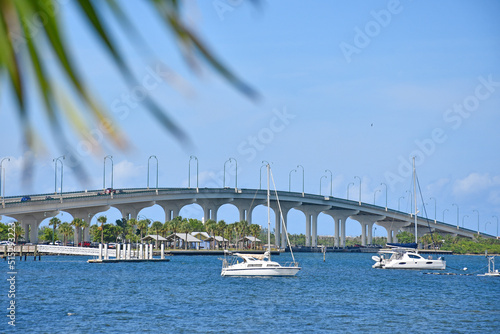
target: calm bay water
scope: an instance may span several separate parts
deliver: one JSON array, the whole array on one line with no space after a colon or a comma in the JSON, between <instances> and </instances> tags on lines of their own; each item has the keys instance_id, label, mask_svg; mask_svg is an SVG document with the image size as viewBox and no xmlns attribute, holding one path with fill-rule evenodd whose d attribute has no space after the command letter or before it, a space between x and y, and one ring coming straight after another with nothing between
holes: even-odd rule
<instances>
[{"instance_id":1,"label":"calm bay water","mask_svg":"<svg viewBox=\"0 0 500 334\"><path fill-rule=\"evenodd\" d=\"M167 263L140 263L88 264L85 257L44 256L40 262L30 259L26 262L16 259L17 272L16 291L16 333L127 333L131 332L184 333L265 333L277 332L292 333L357 333L362 332L389 333L500 333L500 279L472 276L425 275L422 271L372 270L371 254L328 254L325 263L321 254L298 253L296 257L304 269L295 278L224 278L220 276L221 261L215 256L175 256ZM447 265L453 268L469 267L469 273L479 269L484 274L487 262L484 256L447 256ZM9 285L4 278L1 284L3 313L7 315ZM9 332L13 329L7 323L5 316L0 326L0 332ZM291 259L288 253L273 258L283 263ZM3 272L6 279L8 269L5 261ZM500 257L496 263L500 268ZM457 272L449 268L446 272Z\"/></svg>"}]
</instances>

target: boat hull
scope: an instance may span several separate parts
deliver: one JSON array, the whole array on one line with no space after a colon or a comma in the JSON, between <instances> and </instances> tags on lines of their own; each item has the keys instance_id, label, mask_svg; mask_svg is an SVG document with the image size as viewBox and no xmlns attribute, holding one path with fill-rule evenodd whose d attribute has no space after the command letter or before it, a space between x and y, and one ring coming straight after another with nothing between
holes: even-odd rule
<instances>
[{"instance_id":1,"label":"boat hull","mask_svg":"<svg viewBox=\"0 0 500 334\"><path fill-rule=\"evenodd\" d=\"M373 265L374 268L391 269L404 269L427 270L446 270L446 261L438 260L434 260L432 261L419 262L397 261L392 261L384 263L385 262L378 262Z\"/></svg>"},{"instance_id":2,"label":"boat hull","mask_svg":"<svg viewBox=\"0 0 500 334\"><path fill-rule=\"evenodd\" d=\"M275 268L224 268L221 273L221 276L258 276L262 277L267 276L295 276L301 268L299 267L279 267Z\"/></svg>"}]
</instances>

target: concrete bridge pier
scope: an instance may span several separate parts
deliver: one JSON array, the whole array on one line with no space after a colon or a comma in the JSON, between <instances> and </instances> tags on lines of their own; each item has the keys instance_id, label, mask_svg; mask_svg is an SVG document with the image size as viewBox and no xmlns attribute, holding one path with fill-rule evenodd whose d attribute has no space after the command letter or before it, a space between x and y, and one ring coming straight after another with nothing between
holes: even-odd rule
<instances>
[{"instance_id":1,"label":"concrete bridge pier","mask_svg":"<svg viewBox=\"0 0 500 334\"><path fill-rule=\"evenodd\" d=\"M144 208L153 206L155 203L155 201L149 201L145 202L141 202L122 204L116 204L112 206L116 208L121 212L122 217L128 220L129 219L137 219L139 212Z\"/></svg>"},{"instance_id":2,"label":"concrete bridge pier","mask_svg":"<svg viewBox=\"0 0 500 334\"><path fill-rule=\"evenodd\" d=\"M387 230L387 242L392 243L397 243L398 241L397 237L395 236L397 235L399 230L403 230L404 227L409 225L411 223L407 222L382 222L378 221L376 224L383 227Z\"/></svg>"},{"instance_id":3,"label":"concrete bridge pier","mask_svg":"<svg viewBox=\"0 0 500 334\"><path fill-rule=\"evenodd\" d=\"M91 220L95 214L109 210L110 206L108 204L103 206L89 207L84 208L70 209L64 211L68 213L74 218L79 218L89 223L90 224ZM89 228L84 229L83 238L80 237L81 228L75 228L74 243L76 247L80 241L90 241L89 229L90 231L90 225Z\"/></svg>"},{"instance_id":4,"label":"concrete bridge pier","mask_svg":"<svg viewBox=\"0 0 500 334\"><path fill-rule=\"evenodd\" d=\"M302 205L296 208L296 209L301 211L305 214L306 218L306 246L310 246L315 247L317 246L317 220L319 213L320 213L331 208L331 206L313 205Z\"/></svg>"},{"instance_id":5,"label":"concrete bridge pier","mask_svg":"<svg viewBox=\"0 0 500 334\"><path fill-rule=\"evenodd\" d=\"M354 215L350 217L350 218L357 221L361 224L362 230L361 242L364 247L368 244L372 244L372 228L373 224L380 220L382 220L386 218L385 216L379 215Z\"/></svg>"},{"instance_id":6,"label":"concrete bridge pier","mask_svg":"<svg viewBox=\"0 0 500 334\"><path fill-rule=\"evenodd\" d=\"M331 216L334 220L335 226L335 230L334 243L335 247L345 247L346 233L346 219L353 215L359 214L359 210L339 209L329 209L322 212Z\"/></svg>"},{"instance_id":7,"label":"concrete bridge pier","mask_svg":"<svg viewBox=\"0 0 500 334\"><path fill-rule=\"evenodd\" d=\"M156 201L156 205L157 204L163 208L165 213L165 222L170 221L174 218L178 216L179 216L180 211L184 206L192 204L196 202L196 199L192 198L194 199L182 200L168 200Z\"/></svg>"},{"instance_id":8,"label":"concrete bridge pier","mask_svg":"<svg viewBox=\"0 0 500 334\"><path fill-rule=\"evenodd\" d=\"M287 229L287 216L289 211L293 208L301 205L301 202L284 202L280 201L280 206L279 208L276 201L271 201L270 206L274 212L275 216L275 243L278 248L285 247L287 243L286 240L286 235L282 226L284 225ZM261 205L267 205L267 200L260 203ZM280 207L282 212L282 216L281 218ZM265 224L261 224L265 227ZM259 204L255 205L255 206L259 205Z\"/></svg>"},{"instance_id":9,"label":"concrete bridge pier","mask_svg":"<svg viewBox=\"0 0 500 334\"><path fill-rule=\"evenodd\" d=\"M33 243L38 243L38 229L40 224L43 220L47 218L56 216L60 211L47 211L45 212L39 212L27 214L20 214L12 215L8 216L11 217L18 221L23 229L24 229L25 233L24 237L26 241Z\"/></svg>"},{"instance_id":10,"label":"concrete bridge pier","mask_svg":"<svg viewBox=\"0 0 500 334\"><path fill-rule=\"evenodd\" d=\"M218 200L206 199L197 199L196 201L202 208L204 212L204 220L205 224L210 219L217 221L217 212L220 206L224 204L232 202L233 199L222 199Z\"/></svg>"}]
</instances>

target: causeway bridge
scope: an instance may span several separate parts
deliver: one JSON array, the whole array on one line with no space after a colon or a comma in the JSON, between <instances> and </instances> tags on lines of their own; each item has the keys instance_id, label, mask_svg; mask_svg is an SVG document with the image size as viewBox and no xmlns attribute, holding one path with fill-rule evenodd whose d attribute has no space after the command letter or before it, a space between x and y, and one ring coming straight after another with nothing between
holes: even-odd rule
<instances>
[{"instance_id":1,"label":"causeway bridge","mask_svg":"<svg viewBox=\"0 0 500 334\"><path fill-rule=\"evenodd\" d=\"M124 219L137 218L141 210L156 204L163 208L166 222L179 215L180 210L186 205L197 204L203 209L205 221L212 219L217 221L217 210L224 204L233 204L239 210L239 220L245 220L252 224L252 213L256 206L267 204L267 191L258 189L222 188L135 188L133 189L122 189L107 194L101 190L78 192L69 192L55 195L51 194L30 195L30 200L21 201L23 197L6 197L2 199L0 214L17 220L25 230L25 239L33 243L38 242L38 227L43 220L64 212L89 222L92 217L113 207L119 210ZM317 246L317 223L319 214L323 213L331 217L334 228L335 246L345 247L347 217L361 224L362 245L372 244L372 228L374 224L386 228L388 242L397 242L396 234L401 230L414 233L414 216L408 213L357 201L297 192L277 191L282 213L282 217L279 212L275 193L271 193L271 207L275 215L276 246L286 245L286 236L282 233L281 220L287 227L287 216L290 209L300 210L305 216L306 246ZM428 223L437 233L457 235L471 238L480 232L445 223L417 217L419 236L428 233ZM482 237L491 238L495 237L482 233ZM83 239L88 241L88 228L87 232Z\"/></svg>"}]
</instances>

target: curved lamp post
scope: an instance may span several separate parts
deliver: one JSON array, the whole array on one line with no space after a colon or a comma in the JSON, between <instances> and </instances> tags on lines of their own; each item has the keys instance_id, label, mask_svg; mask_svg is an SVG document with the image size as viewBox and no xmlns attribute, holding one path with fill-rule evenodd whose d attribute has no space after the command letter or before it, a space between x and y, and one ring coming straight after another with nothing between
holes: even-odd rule
<instances>
[{"instance_id":1,"label":"curved lamp post","mask_svg":"<svg viewBox=\"0 0 500 334\"><path fill-rule=\"evenodd\" d=\"M385 195L385 211L389 210L388 209L387 201L388 197L388 189L386 184L385 183L381 183L380 185L384 185L385 187L385 191L386 189L385 193L386 197Z\"/></svg>"},{"instance_id":2,"label":"curved lamp post","mask_svg":"<svg viewBox=\"0 0 500 334\"><path fill-rule=\"evenodd\" d=\"M349 200L349 194L350 186L355 184L352 182L348 184L347 189L347 200Z\"/></svg>"},{"instance_id":3,"label":"curved lamp post","mask_svg":"<svg viewBox=\"0 0 500 334\"><path fill-rule=\"evenodd\" d=\"M304 190L305 181L303 180L305 180L304 175L305 175L304 168L302 165L297 165L297 167L295 168L297 168L301 167L302 169L302 195L303 197L305 193Z\"/></svg>"},{"instance_id":4,"label":"curved lamp post","mask_svg":"<svg viewBox=\"0 0 500 334\"><path fill-rule=\"evenodd\" d=\"M225 173L226 168L226 164L227 162L231 162L233 159L235 162L236 169L235 182L235 189L237 189L237 160L234 158L230 158L224 163L223 184L223 188L225 188L225 177L226 171Z\"/></svg>"},{"instance_id":5,"label":"curved lamp post","mask_svg":"<svg viewBox=\"0 0 500 334\"><path fill-rule=\"evenodd\" d=\"M499 221L497 216L492 216L492 218L496 218L497 228L497 234L496 235L498 239L499 236L498 229Z\"/></svg>"},{"instance_id":6,"label":"curved lamp post","mask_svg":"<svg viewBox=\"0 0 500 334\"><path fill-rule=\"evenodd\" d=\"M354 176L354 178L358 178L359 180L359 205L361 205L361 178L358 176Z\"/></svg>"},{"instance_id":7,"label":"curved lamp post","mask_svg":"<svg viewBox=\"0 0 500 334\"><path fill-rule=\"evenodd\" d=\"M329 172L330 174L330 197L333 197L333 174L331 170L327 169L326 168L325 172Z\"/></svg>"},{"instance_id":8,"label":"curved lamp post","mask_svg":"<svg viewBox=\"0 0 500 334\"><path fill-rule=\"evenodd\" d=\"M53 161L55 164L55 188L54 193L57 194L57 165L59 161L61 164L61 195L62 197L63 187L63 163L61 159L61 157L64 161L65 157L64 155L57 158L53 159Z\"/></svg>"},{"instance_id":9,"label":"curved lamp post","mask_svg":"<svg viewBox=\"0 0 500 334\"><path fill-rule=\"evenodd\" d=\"M435 206L434 204L435 210L434 209L435 213L435 217L434 222L436 225L437 221L437 216L436 218L437 210L437 202L435 198L434 197L430 197L431 200L435 200L434 201Z\"/></svg>"},{"instance_id":10,"label":"curved lamp post","mask_svg":"<svg viewBox=\"0 0 500 334\"><path fill-rule=\"evenodd\" d=\"M456 206L457 208L457 229L459 229L459 208L457 204L453 203L452 206Z\"/></svg>"},{"instance_id":11,"label":"curved lamp post","mask_svg":"<svg viewBox=\"0 0 500 334\"><path fill-rule=\"evenodd\" d=\"M403 196L399 197L398 202L398 211L400 211L400 200L405 198L406 197Z\"/></svg>"},{"instance_id":12,"label":"curved lamp post","mask_svg":"<svg viewBox=\"0 0 500 334\"><path fill-rule=\"evenodd\" d=\"M323 178L328 178L326 177L328 176L324 175L322 176L321 176L319 184L320 188L319 186L319 194L321 197L322 193L321 192L322 186L321 182Z\"/></svg>"},{"instance_id":13,"label":"curved lamp post","mask_svg":"<svg viewBox=\"0 0 500 334\"><path fill-rule=\"evenodd\" d=\"M375 189L374 196L374 204L373 202L374 206L376 202L376 194L377 192L381 192L380 188L379 190L378 188L376 191Z\"/></svg>"},{"instance_id":14,"label":"curved lamp post","mask_svg":"<svg viewBox=\"0 0 500 334\"><path fill-rule=\"evenodd\" d=\"M478 228L477 232L479 236L480 233L480 225L479 214L478 210L474 210L472 211L477 213Z\"/></svg>"},{"instance_id":15,"label":"curved lamp post","mask_svg":"<svg viewBox=\"0 0 500 334\"><path fill-rule=\"evenodd\" d=\"M270 165L269 162L268 162L264 160L262 162L263 165L260 168L260 174L259 185L259 189L261 189L262 175L262 168L268 166L266 165Z\"/></svg>"},{"instance_id":16,"label":"curved lamp post","mask_svg":"<svg viewBox=\"0 0 500 334\"><path fill-rule=\"evenodd\" d=\"M5 180L3 183L3 193L2 190L2 174L4 179L5 177L5 172L4 174L2 165L4 160L10 161L10 158L3 158L0 162L0 194L2 198L2 200L5 195Z\"/></svg>"},{"instance_id":17,"label":"curved lamp post","mask_svg":"<svg viewBox=\"0 0 500 334\"><path fill-rule=\"evenodd\" d=\"M467 216L468 219L469 216L468 215L464 215L462 219L462 226L464 229L464 220Z\"/></svg>"},{"instance_id":18,"label":"curved lamp post","mask_svg":"<svg viewBox=\"0 0 500 334\"><path fill-rule=\"evenodd\" d=\"M294 169L290 171L289 174L289 192L291 192L291 173L294 172L298 172L296 171L298 170Z\"/></svg>"},{"instance_id":19,"label":"curved lamp post","mask_svg":"<svg viewBox=\"0 0 500 334\"><path fill-rule=\"evenodd\" d=\"M107 189L106 188L106 184L105 180L106 176L106 159L109 159L111 162L111 187L113 190L113 174L114 166L113 159L111 155L108 155L104 157L104 161L103 176L103 190Z\"/></svg>"},{"instance_id":20,"label":"curved lamp post","mask_svg":"<svg viewBox=\"0 0 500 334\"><path fill-rule=\"evenodd\" d=\"M485 224L485 233L487 233L487 225L492 223L489 221L488 220Z\"/></svg>"},{"instance_id":21,"label":"curved lamp post","mask_svg":"<svg viewBox=\"0 0 500 334\"><path fill-rule=\"evenodd\" d=\"M189 160L188 175L188 188L190 188L190 177L191 171L190 173L191 165L191 160L194 159L196 160L196 187L198 190L198 176L199 168L198 170L199 165L198 163L198 159L196 156L192 155L191 155Z\"/></svg>"},{"instance_id":22,"label":"curved lamp post","mask_svg":"<svg viewBox=\"0 0 500 334\"><path fill-rule=\"evenodd\" d=\"M443 217L442 222L445 223L445 212L450 210L446 209L444 210L443 211Z\"/></svg>"},{"instance_id":23,"label":"curved lamp post","mask_svg":"<svg viewBox=\"0 0 500 334\"><path fill-rule=\"evenodd\" d=\"M150 176L149 178L150 163L150 159L153 158L156 160L156 189L158 189L158 165L159 165L157 157L155 155L151 155L148 159L148 165L147 182L147 189L149 189L149 184Z\"/></svg>"}]
</instances>

